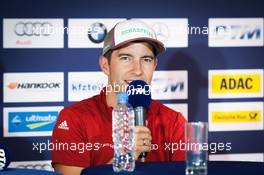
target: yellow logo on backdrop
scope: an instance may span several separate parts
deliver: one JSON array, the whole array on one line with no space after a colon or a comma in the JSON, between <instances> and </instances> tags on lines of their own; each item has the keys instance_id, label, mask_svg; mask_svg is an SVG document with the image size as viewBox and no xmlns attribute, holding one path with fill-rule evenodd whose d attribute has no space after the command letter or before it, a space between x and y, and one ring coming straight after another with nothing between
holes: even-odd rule
<instances>
[{"instance_id":1,"label":"yellow logo on backdrop","mask_svg":"<svg viewBox=\"0 0 264 175\"><path fill-rule=\"evenodd\" d=\"M261 111L259 110L252 110L250 111L236 111L214 112L213 111L211 116L212 118L212 123L220 123L237 122L260 122L262 119Z\"/></svg>"},{"instance_id":2,"label":"yellow logo on backdrop","mask_svg":"<svg viewBox=\"0 0 264 175\"><path fill-rule=\"evenodd\" d=\"M261 75L257 74L236 74L234 75L213 75L212 78L212 92L215 93L257 93L261 91Z\"/></svg>"}]
</instances>

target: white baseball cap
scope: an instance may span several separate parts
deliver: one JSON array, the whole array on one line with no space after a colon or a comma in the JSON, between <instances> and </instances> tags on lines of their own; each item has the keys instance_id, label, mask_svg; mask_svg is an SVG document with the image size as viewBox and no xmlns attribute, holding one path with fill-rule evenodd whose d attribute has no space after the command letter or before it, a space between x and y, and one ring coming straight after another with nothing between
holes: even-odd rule
<instances>
[{"instance_id":1,"label":"white baseball cap","mask_svg":"<svg viewBox=\"0 0 264 175\"><path fill-rule=\"evenodd\" d=\"M104 43L102 55L105 55L108 51L116 49L121 47L130 42L139 41L144 41L150 43L155 49L156 55L160 54L161 52L165 51L165 48L163 43L158 40L154 31L152 28L143 22L139 20L134 19L130 19L118 23L108 32L104 40Z\"/></svg>"}]
</instances>

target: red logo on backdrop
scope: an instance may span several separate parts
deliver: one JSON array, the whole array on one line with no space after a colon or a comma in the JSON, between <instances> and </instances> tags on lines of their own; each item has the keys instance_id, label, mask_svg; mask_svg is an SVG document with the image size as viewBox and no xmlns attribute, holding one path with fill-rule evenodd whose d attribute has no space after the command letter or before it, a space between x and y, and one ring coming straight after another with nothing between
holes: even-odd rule
<instances>
[{"instance_id":1,"label":"red logo on backdrop","mask_svg":"<svg viewBox=\"0 0 264 175\"><path fill-rule=\"evenodd\" d=\"M32 41L30 40L24 40L26 41L21 40L17 40L16 43L18 45L32 45Z\"/></svg>"},{"instance_id":2,"label":"red logo on backdrop","mask_svg":"<svg viewBox=\"0 0 264 175\"><path fill-rule=\"evenodd\" d=\"M8 88L13 90L13 89L17 88L18 83L12 82L10 83L9 83L7 87L8 87Z\"/></svg>"}]
</instances>

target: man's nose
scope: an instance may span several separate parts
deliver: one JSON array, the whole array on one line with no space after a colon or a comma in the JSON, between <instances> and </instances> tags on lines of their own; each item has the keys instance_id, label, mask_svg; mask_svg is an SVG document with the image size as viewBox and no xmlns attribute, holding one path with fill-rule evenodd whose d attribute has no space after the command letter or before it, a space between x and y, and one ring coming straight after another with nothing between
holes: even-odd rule
<instances>
[{"instance_id":1,"label":"man's nose","mask_svg":"<svg viewBox=\"0 0 264 175\"><path fill-rule=\"evenodd\" d=\"M142 66L140 60L135 60L133 63L133 70L132 70L134 74L138 76L142 75L143 71L142 70Z\"/></svg>"}]
</instances>

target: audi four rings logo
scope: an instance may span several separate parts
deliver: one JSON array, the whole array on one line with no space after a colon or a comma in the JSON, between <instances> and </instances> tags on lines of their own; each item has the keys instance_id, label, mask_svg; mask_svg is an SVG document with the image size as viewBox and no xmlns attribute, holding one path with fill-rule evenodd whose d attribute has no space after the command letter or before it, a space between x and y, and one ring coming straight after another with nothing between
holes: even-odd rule
<instances>
[{"instance_id":1,"label":"audi four rings logo","mask_svg":"<svg viewBox=\"0 0 264 175\"><path fill-rule=\"evenodd\" d=\"M16 35L21 36L48 36L52 33L53 25L51 23L45 22L18 22L15 26L14 31Z\"/></svg>"}]
</instances>

